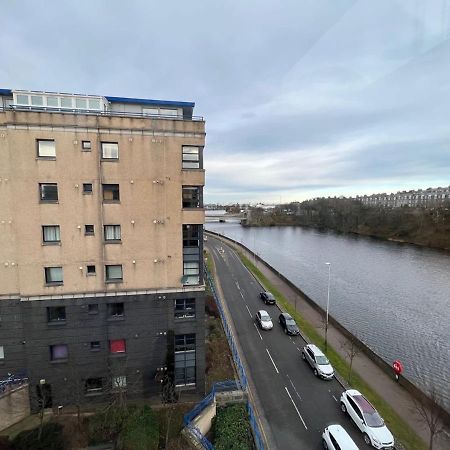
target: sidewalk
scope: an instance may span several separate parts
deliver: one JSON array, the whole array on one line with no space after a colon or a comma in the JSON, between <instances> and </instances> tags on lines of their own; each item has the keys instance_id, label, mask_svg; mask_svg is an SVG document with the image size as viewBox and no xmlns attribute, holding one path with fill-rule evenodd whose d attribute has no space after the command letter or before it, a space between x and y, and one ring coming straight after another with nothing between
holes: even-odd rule
<instances>
[{"instance_id":1,"label":"sidewalk","mask_svg":"<svg viewBox=\"0 0 450 450\"><path fill-rule=\"evenodd\" d=\"M429 439L429 430L422 419L414 408L412 397L405 389L394 381L393 377L387 374L368 357L362 352L353 359L353 368L394 410L427 444ZM286 283L267 267L256 259L256 266L283 295L293 305L297 304L297 311L309 322L320 331L323 326L323 320L319 312L315 309ZM328 343L346 360L342 347L342 343L346 337L330 323L328 329ZM434 439L433 450L445 450L450 448L450 437L442 433ZM227 239L226 243L234 248L238 248L254 263L254 254ZM221 236L216 236L221 240Z\"/></svg>"}]
</instances>

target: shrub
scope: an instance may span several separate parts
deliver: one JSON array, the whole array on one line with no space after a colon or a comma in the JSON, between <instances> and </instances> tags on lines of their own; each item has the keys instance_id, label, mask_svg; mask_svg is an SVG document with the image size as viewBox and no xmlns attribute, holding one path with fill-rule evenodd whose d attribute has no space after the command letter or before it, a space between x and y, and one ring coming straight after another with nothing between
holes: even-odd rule
<instances>
[{"instance_id":1,"label":"shrub","mask_svg":"<svg viewBox=\"0 0 450 450\"><path fill-rule=\"evenodd\" d=\"M56 423L51 422L44 424L40 440L38 439L39 433L39 427L32 430L25 430L18 434L13 440L13 448L16 450L64 450L65 446L63 436L63 425Z\"/></svg>"},{"instance_id":2,"label":"shrub","mask_svg":"<svg viewBox=\"0 0 450 450\"><path fill-rule=\"evenodd\" d=\"M253 440L245 404L237 404L218 408L213 427L214 437L214 445L216 450L253 450Z\"/></svg>"}]
</instances>

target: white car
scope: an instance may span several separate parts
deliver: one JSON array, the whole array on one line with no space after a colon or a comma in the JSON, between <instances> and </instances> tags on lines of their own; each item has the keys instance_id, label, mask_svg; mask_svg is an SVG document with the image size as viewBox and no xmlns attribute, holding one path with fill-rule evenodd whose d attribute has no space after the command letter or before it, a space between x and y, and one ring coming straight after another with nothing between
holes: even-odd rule
<instances>
[{"instance_id":1,"label":"white car","mask_svg":"<svg viewBox=\"0 0 450 450\"><path fill-rule=\"evenodd\" d=\"M273 327L273 323L270 316L269 315L266 310L261 310L256 313L255 320L258 324L261 329L264 330L271 330Z\"/></svg>"},{"instance_id":2,"label":"white car","mask_svg":"<svg viewBox=\"0 0 450 450\"><path fill-rule=\"evenodd\" d=\"M326 379L332 379L334 375L334 370L327 358L317 346L312 344L308 344L303 348L302 352L302 356L303 360L306 360L313 370L314 375L321 378Z\"/></svg>"},{"instance_id":3,"label":"white car","mask_svg":"<svg viewBox=\"0 0 450 450\"><path fill-rule=\"evenodd\" d=\"M324 450L359 450L354 442L343 427L337 424L335 425L329 425L324 431L322 435L323 444Z\"/></svg>"},{"instance_id":4,"label":"white car","mask_svg":"<svg viewBox=\"0 0 450 450\"><path fill-rule=\"evenodd\" d=\"M373 406L359 391L351 389L343 392L340 399L342 412L349 414L350 417L364 435L364 439L367 444L379 449L394 449L394 440L393 436L384 423L384 421Z\"/></svg>"}]
</instances>

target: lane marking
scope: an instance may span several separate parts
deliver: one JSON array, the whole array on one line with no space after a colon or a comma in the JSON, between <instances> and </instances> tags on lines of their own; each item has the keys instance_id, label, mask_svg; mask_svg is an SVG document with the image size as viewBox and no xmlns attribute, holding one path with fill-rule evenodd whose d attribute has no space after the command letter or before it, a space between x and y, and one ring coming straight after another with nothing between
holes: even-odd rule
<instances>
[{"instance_id":1,"label":"lane marking","mask_svg":"<svg viewBox=\"0 0 450 450\"><path fill-rule=\"evenodd\" d=\"M263 340L262 335L261 335L259 330L256 324L254 322L254 325L256 329L261 340Z\"/></svg>"},{"instance_id":2,"label":"lane marking","mask_svg":"<svg viewBox=\"0 0 450 450\"><path fill-rule=\"evenodd\" d=\"M245 303L245 299L243 294L241 290L240 293L240 294L242 298L244 301Z\"/></svg>"},{"instance_id":3,"label":"lane marking","mask_svg":"<svg viewBox=\"0 0 450 450\"><path fill-rule=\"evenodd\" d=\"M296 389L293 383L288 374L287 373L287 378L288 378L291 385L294 390L300 401L302 401L302 399L300 395Z\"/></svg>"},{"instance_id":4,"label":"lane marking","mask_svg":"<svg viewBox=\"0 0 450 450\"><path fill-rule=\"evenodd\" d=\"M252 319L253 317L251 313L247 304L245 305L249 314Z\"/></svg>"},{"instance_id":5,"label":"lane marking","mask_svg":"<svg viewBox=\"0 0 450 450\"><path fill-rule=\"evenodd\" d=\"M266 347L266 351L269 356L270 359L277 373L279 374L279 371L277 367L274 362L274 361L271 355L270 354L269 350Z\"/></svg>"},{"instance_id":6,"label":"lane marking","mask_svg":"<svg viewBox=\"0 0 450 450\"><path fill-rule=\"evenodd\" d=\"M333 399L337 402L338 402L338 399L333 395L332 394Z\"/></svg>"},{"instance_id":7,"label":"lane marking","mask_svg":"<svg viewBox=\"0 0 450 450\"><path fill-rule=\"evenodd\" d=\"M300 348L298 346L296 347L299 352L301 352Z\"/></svg>"},{"instance_id":8,"label":"lane marking","mask_svg":"<svg viewBox=\"0 0 450 450\"><path fill-rule=\"evenodd\" d=\"M238 290L240 290L240 287L238 282L236 279L235 283L237 287Z\"/></svg>"},{"instance_id":9,"label":"lane marking","mask_svg":"<svg viewBox=\"0 0 450 450\"><path fill-rule=\"evenodd\" d=\"M287 387L285 385L285 389L291 401L294 406L295 409L303 424L306 430L308 429L297 407L294 401L293 400L291 395Z\"/></svg>"}]
</instances>

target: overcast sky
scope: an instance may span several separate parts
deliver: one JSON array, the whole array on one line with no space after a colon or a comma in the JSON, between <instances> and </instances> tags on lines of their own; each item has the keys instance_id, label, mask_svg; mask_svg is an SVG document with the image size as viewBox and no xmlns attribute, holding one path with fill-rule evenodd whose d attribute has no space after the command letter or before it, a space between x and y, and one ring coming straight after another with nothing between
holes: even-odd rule
<instances>
[{"instance_id":1,"label":"overcast sky","mask_svg":"<svg viewBox=\"0 0 450 450\"><path fill-rule=\"evenodd\" d=\"M207 128L205 166L207 173L206 202L262 201L267 202L301 200L318 196L351 195L450 185L450 0L233 0L147 1L120 0L34 1L4 0L1 4L0 49L0 88L42 90L191 101L196 103L195 114L205 116Z\"/></svg>"}]
</instances>

